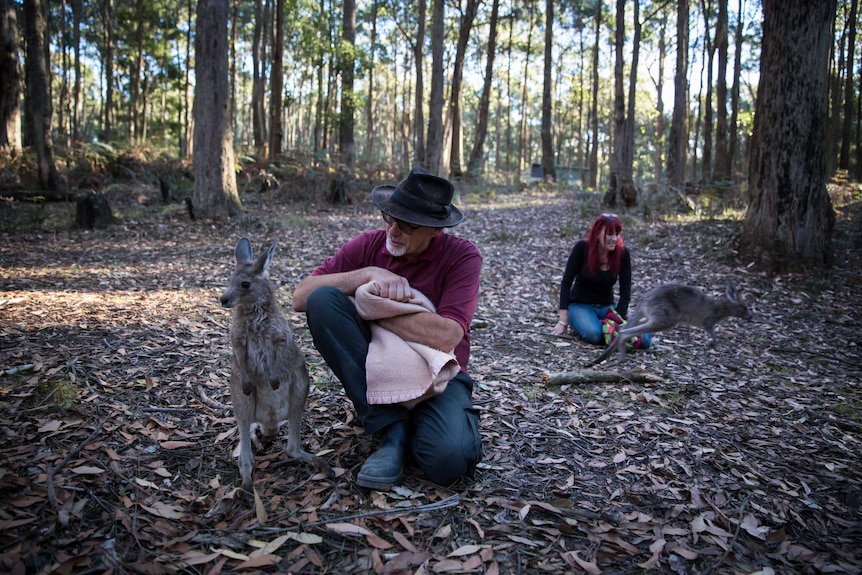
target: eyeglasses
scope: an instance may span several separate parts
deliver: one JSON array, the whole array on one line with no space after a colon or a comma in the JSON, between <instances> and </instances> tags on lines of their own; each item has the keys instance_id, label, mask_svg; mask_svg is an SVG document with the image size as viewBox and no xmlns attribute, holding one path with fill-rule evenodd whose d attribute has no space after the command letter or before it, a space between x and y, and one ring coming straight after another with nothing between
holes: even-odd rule
<instances>
[{"instance_id":1,"label":"eyeglasses","mask_svg":"<svg viewBox=\"0 0 862 575\"><path fill-rule=\"evenodd\" d=\"M414 231L422 226L410 224L392 217L384 213L382 217L387 226L391 226L396 225L401 232L406 235L412 235Z\"/></svg>"}]
</instances>

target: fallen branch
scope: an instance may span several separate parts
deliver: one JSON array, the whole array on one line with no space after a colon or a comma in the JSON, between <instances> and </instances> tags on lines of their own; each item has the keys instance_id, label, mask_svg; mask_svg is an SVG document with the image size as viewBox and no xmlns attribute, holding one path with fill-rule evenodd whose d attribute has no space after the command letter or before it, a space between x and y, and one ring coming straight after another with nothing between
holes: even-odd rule
<instances>
[{"instance_id":1,"label":"fallen branch","mask_svg":"<svg viewBox=\"0 0 862 575\"><path fill-rule=\"evenodd\" d=\"M592 383L620 383L624 382L639 383L656 383L664 381L662 377L642 371L630 371L626 372L588 369L574 372L549 373L543 374L542 381L543 385L557 387L565 385Z\"/></svg>"},{"instance_id":2,"label":"fallen branch","mask_svg":"<svg viewBox=\"0 0 862 575\"><path fill-rule=\"evenodd\" d=\"M55 467L49 470L47 474L47 488L49 501L54 509L58 508L58 504L54 487L53 479L55 474L61 469L87 445L91 443L101 430L110 415L106 415L98 424L91 434L81 443L74 449L68 453L60 463Z\"/></svg>"},{"instance_id":3,"label":"fallen branch","mask_svg":"<svg viewBox=\"0 0 862 575\"><path fill-rule=\"evenodd\" d=\"M202 387L198 387L199 396L202 402L206 405L215 409L225 410L231 407L216 400L211 398L207 395Z\"/></svg>"},{"instance_id":4,"label":"fallen branch","mask_svg":"<svg viewBox=\"0 0 862 575\"><path fill-rule=\"evenodd\" d=\"M399 508L395 508L358 513L350 515L307 523L301 526L306 529L312 527L334 523L349 522L358 519L387 515L395 515L414 514L433 511L440 510L460 505L460 496L456 494L439 501L413 507ZM263 529L268 533L281 533L291 531L295 531L296 527L285 528Z\"/></svg>"}]
</instances>

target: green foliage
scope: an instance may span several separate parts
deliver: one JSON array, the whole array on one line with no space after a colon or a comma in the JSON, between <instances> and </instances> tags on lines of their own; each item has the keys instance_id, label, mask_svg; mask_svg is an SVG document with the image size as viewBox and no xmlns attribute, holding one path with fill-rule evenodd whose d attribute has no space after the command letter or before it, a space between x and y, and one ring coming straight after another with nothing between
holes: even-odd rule
<instances>
[{"instance_id":1,"label":"green foliage","mask_svg":"<svg viewBox=\"0 0 862 575\"><path fill-rule=\"evenodd\" d=\"M34 388L31 400L34 406L38 406L51 404L62 410L70 409L75 403L78 394L77 387L69 381L63 380L41 380Z\"/></svg>"}]
</instances>

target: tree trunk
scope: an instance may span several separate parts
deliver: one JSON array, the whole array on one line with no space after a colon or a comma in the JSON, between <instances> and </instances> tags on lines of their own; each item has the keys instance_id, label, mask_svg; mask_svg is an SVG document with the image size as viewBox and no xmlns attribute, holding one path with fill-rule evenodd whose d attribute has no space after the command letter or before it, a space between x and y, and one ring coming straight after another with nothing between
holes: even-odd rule
<instances>
[{"instance_id":1,"label":"tree trunk","mask_svg":"<svg viewBox=\"0 0 862 575\"><path fill-rule=\"evenodd\" d=\"M452 130L452 137L450 151L450 175L457 178L463 177L461 99L463 72L464 65L470 33L474 24L479 4L479 0L467 0L466 7L460 19L455 58L453 68L450 94L449 113Z\"/></svg>"},{"instance_id":2,"label":"tree trunk","mask_svg":"<svg viewBox=\"0 0 862 575\"><path fill-rule=\"evenodd\" d=\"M854 106L854 69L853 65L855 49L857 6L857 0L851 0L849 23L847 58L845 81L843 123L842 122L841 144L838 167L844 170L850 170L850 152L852 133L852 125Z\"/></svg>"},{"instance_id":3,"label":"tree trunk","mask_svg":"<svg viewBox=\"0 0 862 575\"><path fill-rule=\"evenodd\" d=\"M666 15L662 12L659 36L659 50L657 88L656 123L654 145L654 155L653 159L654 169L654 180L656 184L660 183L663 179L663 170L662 157L664 130L665 123L664 118L664 105L662 97L664 86L664 75L666 51L666 26L667 20Z\"/></svg>"},{"instance_id":4,"label":"tree trunk","mask_svg":"<svg viewBox=\"0 0 862 575\"><path fill-rule=\"evenodd\" d=\"M343 23L342 40L338 52L339 69L341 76L341 108L339 116L339 136L340 162L336 184L329 198L331 203L346 203L348 199L348 189L354 178L355 172L355 108L356 96L354 92L354 85L356 10L355 0L343 0Z\"/></svg>"},{"instance_id":5,"label":"tree trunk","mask_svg":"<svg viewBox=\"0 0 862 575\"><path fill-rule=\"evenodd\" d=\"M374 122L375 92L375 76L374 72L375 64L375 58L377 47L377 25L379 9L379 5L378 0L372 0L370 19L370 44L368 52L369 61L368 72L366 106L365 112L366 120L366 135L364 156L370 160L377 157L374 150L375 137Z\"/></svg>"},{"instance_id":6,"label":"tree trunk","mask_svg":"<svg viewBox=\"0 0 862 575\"><path fill-rule=\"evenodd\" d=\"M715 45L709 33L711 26L711 3L705 2L703 6L703 12L705 28L705 41L704 45L706 68L706 98L702 101L703 117L703 153L702 160L701 181L712 182L713 136L713 66L715 51Z\"/></svg>"},{"instance_id":7,"label":"tree trunk","mask_svg":"<svg viewBox=\"0 0 862 575\"><path fill-rule=\"evenodd\" d=\"M610 170L609 185L604 197L604 204L611 206L617 205L617 198L624 183L624 168L625 124L625 98L623 72L624 64L624 58L623 54L625 35L624 17L625 13L625 0L616 0L614 48L615 59L614 70L614 116L613 151L610 161Z\"/></svg>"},{"instance_id":8,"label":"tree trunk","mask_svg":"<svg viewBox=\"0 0 862 575\"><path fill-rule=\"evenodd\" d=\"M137 20L135 28L136 46L136 50L134 67L131 73L130 101L131 115L131 120L129 124L130 130L130 140L133 144L141 140L141 107L140 102L143 78L144 42L144 30L145 24L144 13L144 0L136 0L136 6Z\"/></svg>"},{"instance_id":9,"label":"tree trunk","mask_svg":"<svg viewBox=\"0 0 862 575\"><path fill-rule=\"evenodd\" d=\"M827 116L827 89L832 26L836 11L836 0L824 0L814 3L804 0L763 0L763 33L760 78L751 146L749 177L749 204L740 241L740 256L769 272L781 272L809 264L829 264L832 259L831 233L834 225L834 213L826 188L824 133Z\"/></svg>"},{"instance_id":10,"label":"tree trunk","mask_svg":"<svg viewBox=\"0 0 862 575\"><path fill-rule=\"evenodd\" d=\"M599 81L599 49L600 35L602 20L602 4L601 0L597 0L596 4L595 27L595 38L592 55L592 79L590 115L590 124L591 144L589 152L589 164L588 168L589 172L589 187L595 190L598 184L598 103Z\"/></svg>"},{"instance_id":11,"label":"tree trunk","mask_svg":"<svg viewBox=\"0 0 862 575\"><path fill-rule=\"evenodd\" d=\"M487 50L487 58L481 96L477 116L477 122L474 142L468 163L467 172L471 179L477 179L483 169L485 152L484 145L487 134L490 99L493 84L494 72L494 64L496 48L497 28L499 9L499 0L493 0L492 9L489 25L489 36Z\"/></svg>"},{"instance_id":12,"label":"tree trunk","mask_svg":"<svg viewBox=\"0 0 862 575\"><path fill-rule=\"evenodd\" d=\"M417 20L416 40L413 46L414 64L416 72L414 123L415 139L414 162L423 166L427 165L427 154L424 109L424 81L423 70L427 4L426 0L419 0L417 10Z\"/></svg>"},{"instance_id":13,"label":"tree trunk","mask_svg":"<svg viewBox=\"0 0 862 575\"><path fill-rule=\"evenodd\" d=\"M39 184L43 190L55 190L59 187L52 143L52 103L50 91L51 81L50 77L48 40L49 36L45 14L46 7L41 0L25 0L23 5L25 22L26 58L25 64L26 112L28 143L36 153L36 165Z\"/></svg>"},{"instance_id":14,"label":"tree trunk","mask_svg":"<svg viewBox=\"0 0 862 575\"><path fill-rule=\"evenodd\" d=\"M668 141L667 171L670 184L682 190L685 180L685 168L687 153L688 123L687 81L688 59L689 13L689 5L688 0L679 0L677 14L677 50L676 67L674 83L674 102L671 125Z\"/></svg>"},{"instance_id":15,"label":"tree trunk","mask_svg":"<svg viewBox=\"0 0 862 575\"><path fill-rule=\"evenodd\" d=\"M552 132L553 120L552 108L553 104L552 96L553 92L552 74L553 56L553 27L554 21L553 0L546 0L545 37L544 50L542 112L541 129L543 177L544 182L551 183L556 181L555 158Z\"/></svg>"},{"instance_id":16,"label":"tree trunk","mask_svg":"<svg viewBox=\"0 0 862 575\"><path fill-rule=\"evenodd\" d=\"M521 85L521 93L520 110L525 111L520 116L519 137L517 163L516 169L520 172L525 162L532 163L529 152L529 146L527 128L528 123L527 119L529 107L529 93L528 89L529 81L529 72L531 64L533 31L535 22L534 13L534 6L533 2L529 2L529 27L525 52L524 70L523 79Z\"/></svg>"},{"instance_id":17,"label":"tree trunk","mask_svg":"<svg viewBox=\"0 0 862 575\"><path fill-rule=\"evenodd\" d=\"M735 174L737 170L738 142L739 142L738 129L738 119L740 99L741 57L744 38L743 33L744 27L743 12L744 0L738 0L737 23L735 33L735 46L733 76L733 82L731 92L731 114L729 130L728 155L729 177L735 179Z\"/></svg>"},{"instance_id":18,"label":"tree trunk","mask_svg":"<svg viewBox=\"0 0 862 575\"><path fill-rule=\"evenodd\" d=\"M255 17L252 42L252 99L251 106L254 147L257 153L262 155L265 151L267 139L266 135L265 104L266 76L264 68L264 60L265 44L264 39L265 13L262 0L255 0Z\"/></svg>"},{"instance_id":19,"label":"tree trunk","mask_svg":"<svg viewBox=\"0 0 862 575\"><path fill-rule=\"evenodd\" d=\"M718 56L718 63L716 83L716 103L715 161L713 169L713 179L717 181L726 181L730 179L731 171L728 146L727 101L727 78L726 80L728 53L728 15L727 6L728 0L718 0L718 8L715 37L715 46Z\"/></svg>"},{"instance_id":20,"label":"tree trunk","mask_svg":"<svg viewBox=\"0 0 862 575\"><path fill-rule=\"evenodd\" d=\"M103 56L104 66L105 97L103 115L102 138L108 141L113 140L113 123L114 105L113 101L114 87L114 51L115 47L114 30L114 4L113 0L106 0L103 6L103 16L105 31L105 44Z\"/></svg>"},{"instance_id":21,"label":"tree trunk","mask_svg":"<svg viewBox=\"0 0 862 575\"><path fill-rule=\"evenodd\" d=\"M444 0L433 0L432 5L431 39L432 61L432 72L429 111L426 151L426 168L433 174L438 174L441 167L443 136L443 105L444 97L443 92L444 72L443 68L445 31L444 26L444 18L445 4Z\"/></svg>"},{"instance_id":22,"label":"tree trunk","mask_svg":"<svg viewBox=\"0 0 862 575\"><path fill-rule=\"evenodd\" d=\"M275 29L272 50L270 82L269 123L269 139L268 153L271 161L275 161L282 151L283 134L283 95L284 77L283 73L284 51L284 0L276 0L274 6L275 15L274 20Z\"/></svg>"},{"instance_id":23,"label":"tree trunk","mask_svg":"<svg viewBox=\"0 0 862 575\"><path fill-rule=\"evenodd\" d=\"M21 134L20 87L20 76L18 68L18 57L19 53L16 8L14 0L0 0L0 150L9 151L16 155L22 149Z\"/></svg>"},{"instance_id":24,"label":"tree trunk","mask_svg":"<svg viewBox=\"0 0 862 575\"><path fill-rule=\"evenodd\" d=\"M196 79L194 105L194 145L193 162L195 178L194 195L194 206L198 217L215 217L225 213L229 216L237 216L241 211L241 204L236 184L230 122L227 113L229 106L227 31L228 13L228 0L199 0L197 10L197 29L195 40Z\"/></svg>"}]
</instances>

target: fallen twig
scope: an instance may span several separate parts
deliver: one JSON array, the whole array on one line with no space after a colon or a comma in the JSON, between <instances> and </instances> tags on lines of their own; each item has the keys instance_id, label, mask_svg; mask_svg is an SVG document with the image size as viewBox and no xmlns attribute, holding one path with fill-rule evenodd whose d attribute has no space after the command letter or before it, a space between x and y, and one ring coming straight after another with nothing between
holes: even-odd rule
<instances>
[{"instance_id":1,"label":"fallen twig","mask_svg":"<svg viewBox=\"0 0 862 575\"><path fill-rule=\"evenodd\" d=\"M409 514L420 513L444 509L456 506L460 504L460 496L456 494L436 502L407 508L395 508L365 512L303 524L304 528L324 525L332 523L347 522L370 517L399 514ZM296 531L295 527L289 528L265 529L269 533L279 533L291 531Z\"/></svg>"},{"instance_id":2,"label":"fallen twig","mask_svg":"<svg viewBox=\"0 0 862 575\"><path fill-rule=\"evenodd\" d=\"M625 372L586 369L574 372L548 373L543 375L542 381L543 385L550 386L558 386L575 384L594 383L617 383L622 382L645 383L656 383L664 380L660 376L641 371L633 371Z\"/></svg>"},{"instance_id":3,"label":"fallen twig","mask_svg":"<svg viewBox=\"0 0 862 575\"><path fill-rule=\"evenodd\" d=\"M711 575L712 572L726 560L738 539L744 518L744 513L750 499L750 495L744 501L740 509L738 522L733 536L722 555L718 560L705 570L698 575Z\"/></svg>"},{"instance_id":4,"label":"fallen twig","mask_svg":"<svg viewBox=\"0 0 862 575\"><path fill-rule=\"evenodd\" d=\"M58 508L58 504L54 487L53 478L56 473L61 469L87 445L92 442L101 430L110 415L106 415L98 424L91 434L80 444L66 455L62 461L55 467L49 470L47 474L47 483L48 499L54 509Z\"/></svg>"},{"instance_id":5,"label":"fallen twig","mask_svg":"<svg viewBox=\"0 0 862 575\"><path fill-rule=\"evenodd\" d=\"M199 396L202 402L206 405L215 409L228 409L231 407L207 396L203 388L199 386L198 390Z\"/></svg>"}]
</instances>

